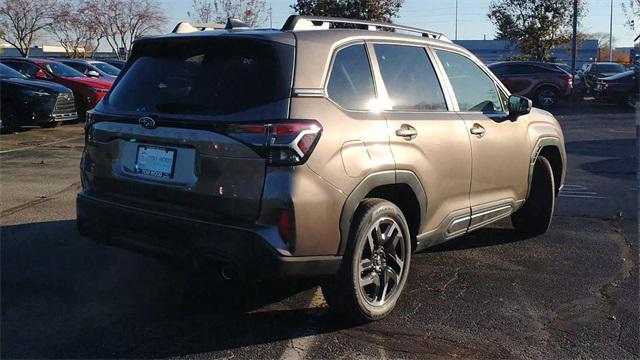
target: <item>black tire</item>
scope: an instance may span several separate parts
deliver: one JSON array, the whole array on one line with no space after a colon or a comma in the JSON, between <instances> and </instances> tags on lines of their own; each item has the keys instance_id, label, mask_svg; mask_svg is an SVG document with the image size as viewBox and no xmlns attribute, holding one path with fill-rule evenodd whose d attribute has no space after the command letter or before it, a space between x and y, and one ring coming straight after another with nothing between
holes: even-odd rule
<instances>
[{"instance_id":1,"label":"black tire","mask_svg":"<svg viewBox=\"0 0 640 360\"><path fill-rule=\"evenodd\" d=\"M55 121L50 122L40 123L39 126L46 129L53 128L57 127L59 123Z\"/></svg>"},{"instance_id":2,"label":"black tire","mask_svg":"<svg viewBox=\"0 0 640 360\"><path fill-rule=\"evenodd\" d=\"M532 183L529 196L522 208L512 215L511 217L514 228L518 233L527 236L537 236L546 232L550 225L554 213L556 195L553 171L550 162L544 157L539 155L534 168Z\"/></svg>"},{"instance_id":3,"label":"black tire","mask_svg":"<svg viewBox=\"0 0 640 360\"><path fill-rule=\"evenodd\" d=\"M554 88L547 86L545 86L536 91L535 98L535 103L542 108L548 109L554 107L558 103L559 97L558 91Z\"/></svg>"},{"instance_id":4,"label":"black tire","mask_svg":"<svg viewBox=\"0 0 640 360\"><path fill-rule=\"evenodd\" d=\"M381 199L365 199L360 205L354 217L352 225L353 231L349 238L341 270L335 279L322 285L322 290L326 300L332 310L358 323L373 321L386 317L393 309L406 283L411 258L411 241L409 229L402 211L391 202Z\"/></svg>"}]
</instances>

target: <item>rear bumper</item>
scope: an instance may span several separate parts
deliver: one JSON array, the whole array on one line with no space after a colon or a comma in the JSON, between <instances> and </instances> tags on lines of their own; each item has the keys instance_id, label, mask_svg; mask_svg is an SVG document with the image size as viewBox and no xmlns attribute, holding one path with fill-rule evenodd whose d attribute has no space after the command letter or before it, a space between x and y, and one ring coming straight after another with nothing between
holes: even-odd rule
<instances>
[{"instance_id":1,"label":"rear bumper","mask_svg":"<svg viewBox=\"0 0 640 360\"><path fill-rule=\"evenodd\" d=\"M341 256L309 256L299 257L282 255L267 242L268 230L258 227L254 228L219 224L184 218L131 207L99 198L85 191L77 195L77 225L81 234L98 242L130 250L155 257L188 262L202 260L216 262L235 268L241 274L250 274L250 277L270 278L279 277L311 277L332 275L338 272L342 260Z\"/></svg>"}]
</instances>

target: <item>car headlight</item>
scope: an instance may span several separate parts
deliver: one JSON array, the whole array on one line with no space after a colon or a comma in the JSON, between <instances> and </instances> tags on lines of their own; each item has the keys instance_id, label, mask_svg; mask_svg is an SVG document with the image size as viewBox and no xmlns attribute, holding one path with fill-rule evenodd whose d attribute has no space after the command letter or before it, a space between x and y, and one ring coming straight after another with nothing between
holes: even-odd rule
<instances>
[{"instance_id":1,"label":"car headlight","mask_svg":"<svg viewBox=\"0 0 640 360\"><path fill-rule=\"evenodd\" d=\"M22 90L23 94L30 96L34 96L38 97L45 96L51 96L51 94L45 91L37 90Z\"/></svg>"}]
</instances>

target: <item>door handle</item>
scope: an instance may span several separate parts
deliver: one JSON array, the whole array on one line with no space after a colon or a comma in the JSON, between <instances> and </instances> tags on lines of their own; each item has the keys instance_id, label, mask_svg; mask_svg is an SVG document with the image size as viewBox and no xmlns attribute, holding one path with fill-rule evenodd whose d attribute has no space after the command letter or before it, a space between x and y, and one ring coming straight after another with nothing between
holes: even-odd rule
<instances>
[{"instance_id":1,"label":"door handle","mask_svg":"<svg viewBox=\"0 0 640 360\"><path fill-rule=\"evenodd\" d=\"M411 140L417 137L417 130L413 127L410 125L406 124L402 124L400 128L395 131L395 133L397 136L405 138L405 140Z\"/></svg>"},{"instance_id":2,"label":"door handle","mask_svg":"<svg viewBox=\"0 0 640 360\"><path fill-rule=\"evenodd\" d=\"M475 123L471 129L470 128L470 133L479 137L483 137L485 133L485 128L480 125L476 123Z\"/></svg>"}]
</instances>

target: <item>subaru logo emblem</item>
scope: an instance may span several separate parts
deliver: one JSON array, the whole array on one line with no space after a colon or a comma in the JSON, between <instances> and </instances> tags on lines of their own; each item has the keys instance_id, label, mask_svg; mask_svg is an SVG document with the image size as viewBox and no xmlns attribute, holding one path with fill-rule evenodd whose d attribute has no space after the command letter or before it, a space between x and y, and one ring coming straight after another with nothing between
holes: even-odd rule
<instances>
[{"instance_id":1,"label":"subaru logo emblem","mask_svg":"<svg viewBox=\"0 0 640 360\"><path fill-rule=\"evenodd\" d=\"M138 121L141 126L148 129L152 129L156 127L156 123L154 119L150 117L140 117Z\"/></svg>"}]
</instances>

